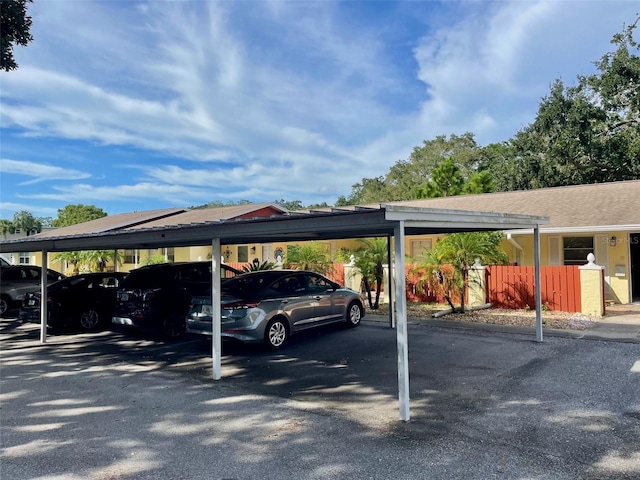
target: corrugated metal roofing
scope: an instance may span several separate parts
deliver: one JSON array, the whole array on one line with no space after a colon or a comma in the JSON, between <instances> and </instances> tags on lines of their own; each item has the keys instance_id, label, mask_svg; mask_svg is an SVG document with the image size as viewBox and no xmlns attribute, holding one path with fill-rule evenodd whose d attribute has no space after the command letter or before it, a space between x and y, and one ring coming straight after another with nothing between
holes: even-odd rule
<instances>
[{"instance_id":1,"label":"corrugated metal roofing","mask_svg":"<svg viewBox=\"0 0 640 480\"><path fill-rule=\"evenodd\" d=\"M159 219L165 219L187 211L183 208L170 208L168 209L162 209L127 213L112 215L74 225L58 228L29 237L38 239L53 238L101 233L119 230L155 221Z\"/></svg>"}]
</instances>

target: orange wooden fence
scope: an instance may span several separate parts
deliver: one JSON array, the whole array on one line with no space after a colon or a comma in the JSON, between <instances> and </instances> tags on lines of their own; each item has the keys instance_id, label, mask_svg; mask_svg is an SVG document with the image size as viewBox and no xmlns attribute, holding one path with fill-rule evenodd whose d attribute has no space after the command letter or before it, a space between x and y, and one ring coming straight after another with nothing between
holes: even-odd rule
<instances>
[{"instance_id":1,"label":"orange wooden fence","mask_svg":"<svg viewBox=\"0 0 640 480\"><path fill-rule=\"evenodd\" d=\"M487 301L495 308L516 309L535 308L535 270L533 266L488 266L486 272ZM560 311L572 313L580 311L581 304L580 281L578 266L541 266L541 295L544 308L553 311ZM428 287L420 286L419 275L412 272L414 265L406 265L406 292L408 301L432 303L446 303L441 291ZM341 285L345 284L344 264L334 263L331 270L326 276ZM230 266L240 269L248 263L226 262ZM453 303L458 303L459 299L455 298Z\"/></svg>"},{"instance_id":2,"label":"orange wooden fence","mask_svg":"<svg viewBox=\"0 0 640 480\"><path fill-rule=\"evenodd\" d=\"M497 308L519 309L528 308L535 309L535 270L533 266L487 266L487 288L488 302ZM578 266L540 266L541 284L541 300L544 308L554 311L572 312L579 312L581 307L580 278Z\"/></svg>"}]
</instances>

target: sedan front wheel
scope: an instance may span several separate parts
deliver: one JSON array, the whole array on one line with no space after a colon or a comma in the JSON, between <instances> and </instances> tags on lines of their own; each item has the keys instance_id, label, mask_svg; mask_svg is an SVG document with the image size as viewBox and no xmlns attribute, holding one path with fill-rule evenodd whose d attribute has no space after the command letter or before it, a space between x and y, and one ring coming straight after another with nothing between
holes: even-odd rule
<instances>
[{"instance_id":1,"label":"sedan front wheel","mask_svg":"<svg viewBox=\"0 0 640 480\"><path fill-rule=\"evenodd\" d=\"M346 317L346 322L349 327L356 327L360 324L362 316L362 311L360 307L356 302L352 302L349 306L347 310Z\"/></svg>"}]
</instances>

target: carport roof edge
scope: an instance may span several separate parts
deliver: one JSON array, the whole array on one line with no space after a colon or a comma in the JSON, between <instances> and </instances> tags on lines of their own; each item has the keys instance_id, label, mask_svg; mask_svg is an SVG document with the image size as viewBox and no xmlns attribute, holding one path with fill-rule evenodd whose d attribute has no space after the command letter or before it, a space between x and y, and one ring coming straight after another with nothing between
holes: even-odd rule
<instances>
[{"instance_id":1,"label":"carport roof edge","mask_svg":"<svg viewBox=\"0 0 640 480\"><path fill-rule=\"evenodd\" d=\"M145 228L144 223L136 224L135 228L124 228L108 231L92 231L76 234L55 236L55 231L48 232L46 238L38 235L0 242L0 254L21 251L58 251L129 248L150 248L209 245L215 237L225 244L252 243L265 243L281 241L295 241L392 236L396 227L402 222L408 235L437 234L478 230L507 230L533 228L550 221L547 217L507 213L425 208L394 203L386 204L333 208L329 210L312 210L304 212L286 212L280 215L233 220L223 219L187 224L166 225L161 227Z\"/></svg>"}]
</instances>

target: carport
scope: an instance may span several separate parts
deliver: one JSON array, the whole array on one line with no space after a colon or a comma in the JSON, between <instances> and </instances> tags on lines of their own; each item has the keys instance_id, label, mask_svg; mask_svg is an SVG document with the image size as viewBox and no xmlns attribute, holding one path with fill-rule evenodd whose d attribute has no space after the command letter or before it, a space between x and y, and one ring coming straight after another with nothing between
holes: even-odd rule
<instances>
[{"instance_id":1,"label":"carport","mask_svg":"<svg viewBox=\"0 0 640 480\"><path fill-rule=\"evenodd\" d=\"M393 240L394 254L395 290L391 323L396 329L398 372L399 418L407 422L410 418L407 319L406 313L405 276L405 236L410 235L442 234L469 231L507 230L532 228L534 233L536 312L536 341L543 342L541 311L539 226L549 222L546 217L490 212L432 209L406 205L401 203L360 206L292 212L262 217L188 223L183 221L188 211L166 217L159 223L142 223L113 230L97 232L79 228L82 224L57 230L46 235L37 235L17 240L0 242L0 253L23 251L41 251L43 267L48 265L48 253L81 250L92 250L179 247L212 245L212 296L214 308L212 350L213 380L221 380L221 341L220 278L218 272L221 256L221 244L288 242L357 238L386 237ZM41 302L41 342L46 343L47 303ZM47 298L47 286L43 276L40 298Z\"/></svg>"}]
</instances>

